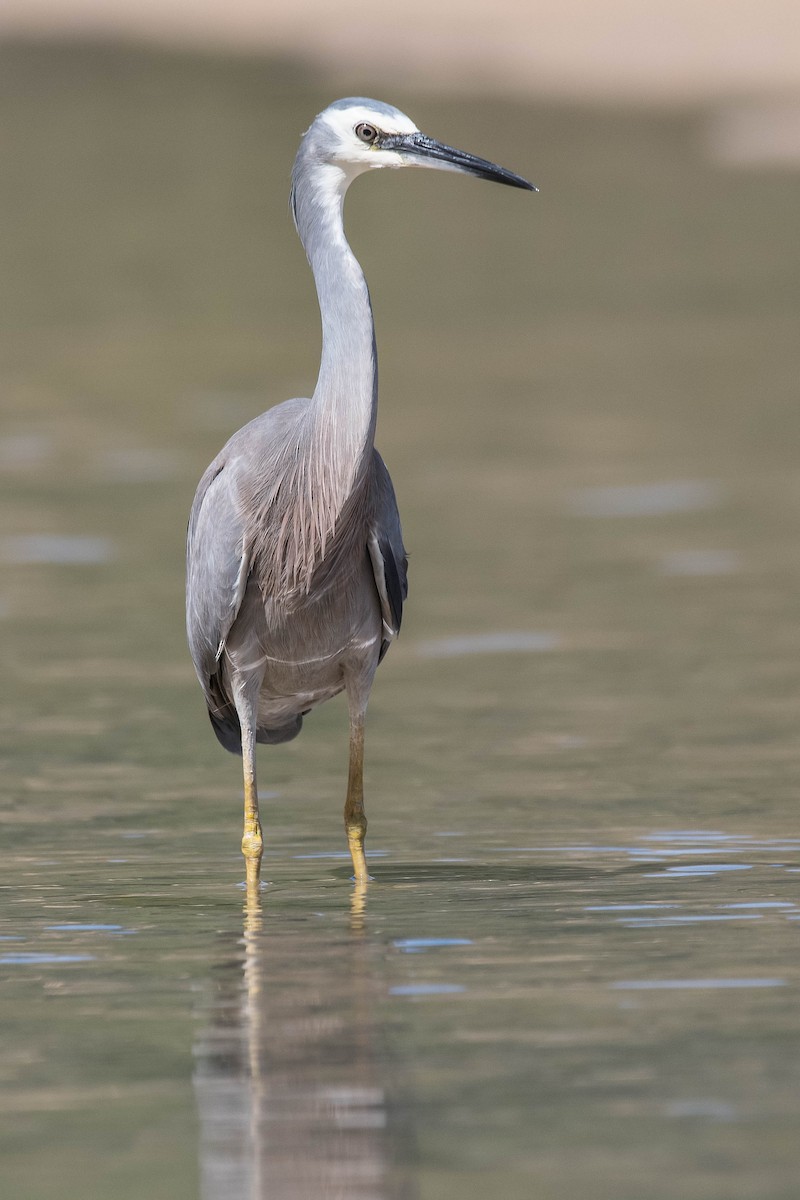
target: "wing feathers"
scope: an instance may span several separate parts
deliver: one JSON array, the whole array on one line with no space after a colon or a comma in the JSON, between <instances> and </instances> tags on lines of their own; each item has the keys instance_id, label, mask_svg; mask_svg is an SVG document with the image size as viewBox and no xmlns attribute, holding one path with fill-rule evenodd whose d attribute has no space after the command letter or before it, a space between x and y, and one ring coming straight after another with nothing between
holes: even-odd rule
<instances>
[{"instance_id":1,"label":"wing feathers","mask_svg":"<svg viewBox=\"0 0 800 1200\"><path fill-rule=\"evenodd\" d=\"M227 637L241 605L250 569L249 557L244 547L244 530L237 503L235 482L231 477L231 463L218 459L212 464L198 487L190 517L187 544L187 606L186 613L188 640L196 671L203 687L207 689L209 677L214 674Z\"/></svg>"}]
</instances>

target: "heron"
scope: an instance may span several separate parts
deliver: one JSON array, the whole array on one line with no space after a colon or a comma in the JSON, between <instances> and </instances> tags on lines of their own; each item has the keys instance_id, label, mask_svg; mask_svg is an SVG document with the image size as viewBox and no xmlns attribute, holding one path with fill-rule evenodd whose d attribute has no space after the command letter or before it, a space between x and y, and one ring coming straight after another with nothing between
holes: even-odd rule
<instances>
[{"instance_id":1,"label":"heron","mask_svg":"<svg viewBox=\"0 0 800 1200\"><path fill-rule=\"evenodd\" d=\"M256 743L279 744L297 737L306 714L344 690L349 711L349 765L344 821L356 883L369 879L364 847L367 827L363 790L364 733L367 704L377 667L399 631L407 588L407 560L394 490L387 468L374 446L378 392L374 323L366 279L344 235L343 198L354 178L370 170L411 166L456 171L534 192L534 185L508 169L425 136L407 115L383 102L359 97L338 100L318 114L302 138L292 171L290 209L315 280L322 325L321 363L313 396L288 400L268 409L235 433L202 475L192 506L188 526L186 614L189 648L216 736L224 748L243 757L244 827L242 842L248 888L259 886L263 841L256 777Z\"/></svg>"}]
</instances>

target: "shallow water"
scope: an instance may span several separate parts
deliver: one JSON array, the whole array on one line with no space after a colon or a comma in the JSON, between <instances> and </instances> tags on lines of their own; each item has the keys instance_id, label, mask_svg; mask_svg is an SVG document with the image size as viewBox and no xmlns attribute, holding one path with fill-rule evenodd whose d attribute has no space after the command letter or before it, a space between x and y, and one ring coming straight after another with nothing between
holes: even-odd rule
<instances>
[{"instance_id":1,"label":"shallow water","mask_svg":"<svg viewBox=\"0 0 800 1200\"><path fill-rule=\"evenodd\" d=\"M100 853L56 850L48 860L15 857L3 891L4 1014L12 1035L4 1073L3 1169L10 1195L281 1196L482 1196L489 1181L510 1196L594 1195L791 1196L796 1182L797 1071L797 876L800 846L768 838L736 838L720 862L700 833L690 840L668 833L618 846L485 847L482 841L450 837L433 837L427 853L407 838L373 862L375 879L361 895L347 882L348 868L308 851L328 839L284 833L266 858L262 912L242 916L234 855L210 854L208 836L190 853L177 832L120 829Z\"/></svg>"},{"instance_id":2,"label":"shallow water","mask_svg":"<svg viewBox=\"0 0 800 1200\"><path fill-rule=\"evenodd\" d=\"M373 287L382 367L381 446L395 477L412 557L409 616L376 681L367 738L370 886L354 892L341 825L347 718L338 702L313 714L297 742L262 753L260 782L267 841L260 911L243 911L239 765L214 743L182 640L182 539L195 481L223 439L269 399L308 390L317 348L314 297L285 215L285 173L268 170L263 146L289 164L297 134L328 92L281 66L95 50L5 47L0 75L9 145L3 251L13 303L1 333L5 426L0 452L0 614L4 651L0 974L5 1047L0 1068L0 1193L26 1200L350 1197L483 1200L489 1187L510 1200L737 1200L795 1198L800 1173L797 937L800 929L798 503L797 177L728 173L703 160L690 118L398 100L444 137L529 172L544 188L523 230L519 197L446 177L376 178L355 191L347 215Z\"/></svg>"}]
</instances>

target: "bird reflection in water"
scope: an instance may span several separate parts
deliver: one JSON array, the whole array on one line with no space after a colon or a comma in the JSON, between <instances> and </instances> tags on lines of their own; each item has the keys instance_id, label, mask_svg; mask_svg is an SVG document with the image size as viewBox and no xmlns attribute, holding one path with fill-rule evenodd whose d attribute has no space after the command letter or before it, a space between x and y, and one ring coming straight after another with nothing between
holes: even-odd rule
<instances>
[{"instance_id":1,"label":"bird reflection in water","mask_svg":"<svg viewBox=\"0 0 800 1200\"><path fill-rule=\"evenodd\" d=\"M411 1161L412 1141L404 1106L389 1100L393 1072L376 1015L385 988L371 969L366 934L366 883L357 883L352 894L348 926L342 923L337 934L323 915L262 911L260 893L251 888L244 907L244 934L234 955L221 965L205 1028L196 1045L195 1089L200 1119L200 1168L203 1200L414 1200L418 1193L404 1165Z\"/></svg>"}]
</instances>

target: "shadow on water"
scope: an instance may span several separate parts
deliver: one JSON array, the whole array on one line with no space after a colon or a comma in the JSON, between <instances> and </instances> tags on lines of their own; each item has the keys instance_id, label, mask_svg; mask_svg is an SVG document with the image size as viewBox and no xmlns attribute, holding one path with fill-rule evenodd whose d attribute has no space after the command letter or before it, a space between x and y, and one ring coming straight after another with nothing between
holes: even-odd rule
<instances>
[{"instance_id":1,"label":"shadow on water","mask_svg":"<svg viewBox=\"0 0 800 1200\"><path fill-rule=\"evenodd\" d=\"M407 1168L413 1136L397 1094L397 1063L393 1064L375 1013L380 994L369 961L369 946L365 939L366 888L353 892L349 924L335 933L315 913L298 923L264 912L257 896L245 904L243 936L216 966L202 1033L195 1045L194 1085L200 1120L200 1168L203 1200L263 1200L268 1196L299 1200L325 1196L368 1200L414 1200L418 1193Z\"/></svg>"}]
</instances>

